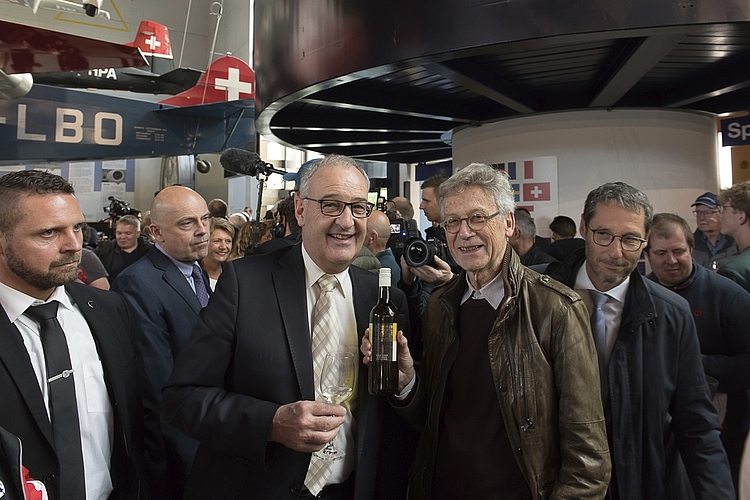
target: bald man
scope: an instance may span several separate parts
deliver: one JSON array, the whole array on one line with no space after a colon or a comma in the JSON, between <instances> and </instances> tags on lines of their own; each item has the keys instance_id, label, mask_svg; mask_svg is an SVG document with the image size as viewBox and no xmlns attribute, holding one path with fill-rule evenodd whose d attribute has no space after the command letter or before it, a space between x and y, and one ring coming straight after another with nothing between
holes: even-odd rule
<instances>
[{"instance_id":1,"label":"bald man","mask_svg":"<svg viewBox=\"0 0 750 500\"><path fill-rule=\"evenodd\" d=\"M112 284L112 289L124 297L130 313L143 357L146 370L157 399L161 405L162 390L172 371L175 359L186 343L201 310L211 293L208 278L196 262L206 256L208 248L210 215L205 200L193 190L182 186L172 186L161 190L152 202L150 230L156 243L144 257L121 272ZM162 428L167 450L168 498L181 498L198 444L162 420Z\"/></svg>"},{"instance_id":2,"label":"bald man","mask_svg":"<svg viewBox=\"0 0 750 500\"><path fill-rule=\"evenodd\" d=\"M398 283L401 276L401 270L391 249L386 247L391 234L390 220L384 212L374 209L367 221L367 230L364 245L377 257L381 264L381 267L387 267L391 269L392 284Z\"/></svg>"}]
</instances>

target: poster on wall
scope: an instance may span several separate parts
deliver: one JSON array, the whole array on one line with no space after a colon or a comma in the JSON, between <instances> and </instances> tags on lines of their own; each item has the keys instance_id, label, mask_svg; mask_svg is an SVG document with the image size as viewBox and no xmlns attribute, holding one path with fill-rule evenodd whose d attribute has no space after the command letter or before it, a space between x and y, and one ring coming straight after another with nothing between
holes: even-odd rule
<instances>
[{"instance_id":1,"label":"poster on wall","mask_svg":"<svg viewBox=\"0 0 750 500\"><path fill-rule=\"evenodd\" d=\"M513 191L514 189L516 207L528 209L537 227L537 234L546 237L551 235L548 227L553 218L559 214L558 198L557 156L544 156L527 158L491 163L492 168L504 171L508 174Z\"/></svg>"},{"instance_id":2,"label":"poster on wall","mask_svg":"<svg viewBox=\"0 0 750 500\"><path fill-rule=\"evenodd\" d=\"M117 160L42 164L36 165L26 165L4 166L0 167L0 176L6 173L22 170L30 170L35 169L47 171L62 177L73 184L85 218L89 222L95 222L109 217L104 208L110 205L110 196L126 202L132 205L134 201L135 175L135 159L124 160Z\"/></svg>"}]
</instances>

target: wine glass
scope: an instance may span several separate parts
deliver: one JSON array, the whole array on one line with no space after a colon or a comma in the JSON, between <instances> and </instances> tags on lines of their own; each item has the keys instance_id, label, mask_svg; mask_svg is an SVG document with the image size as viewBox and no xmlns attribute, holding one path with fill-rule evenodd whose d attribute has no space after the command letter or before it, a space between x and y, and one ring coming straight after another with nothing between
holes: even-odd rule
<instances>
[{"instance_id":1,"label":"wine glass","mask_svg":"<svg viewBox=\"0 0 750 500\"><path fill-rule=\"evenodd\" d=\"M321 395L326 402L334 404L340 404L347 400L352 394L354 387L356 360L355 353L338 351L327 353L319 382ZM335 446L333 439L322 449L316 452L314 456L324 460L337 460L345 457L345 452Z\"/></svg>"}]
</instances>

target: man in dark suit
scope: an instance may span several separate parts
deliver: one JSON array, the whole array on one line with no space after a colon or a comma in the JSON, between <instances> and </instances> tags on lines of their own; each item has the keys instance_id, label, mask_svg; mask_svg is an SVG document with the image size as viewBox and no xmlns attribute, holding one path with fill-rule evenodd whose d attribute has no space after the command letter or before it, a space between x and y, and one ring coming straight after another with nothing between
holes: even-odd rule
<instances>
[{"instance_id":1,"label":"man in dark suit","mask_svg":"<svg viewBox=\"0 0 750 500\"><path fill-rule=\"evenodd\" d=\"M358 382L349 409L316 400L321 323L316 312L325 292L330 294L338 320L334 329L324 336L334 350L357 350L358 338L367 329L369 312L378 300L378 280L373 274L350 265L362 245L366 230L366 219L374 206L367 202L368 176L351 158L333 155L305 170L295 202L296 218L302 229L302 243L268 254L228 262L209 306L202 312L188 344L178 358L163 397L165 418L201 443L186 490L186 499L299 498L356 499L405 498L406 478L412 451L398 448L409 443L409 436L384 399L367 395L367 367L358 362ZM310 455L335 437L337 447L346 451L345 459L325 464ZM399 325L407 327L405 297L395 288L391 295L401 312ZM314 482L317 467L328 470L322 482ZM329 291L322 283L335 277L333 289Z\"/></svg>"},{"instance_id":2,"label":"man in dark suit","mask_svg":"<svg viewBox=\"0 0 750 500\"><path fill-rule=\"evenodd\" d=\"M171 373L175 357L184 347L201 309L208 300L210 293L209 280L197 262L206 256L208 247L210 215L204 199L193 190L180 186L171 186L160 191L151 204L151 231L155 239L155 244L144 257L121 272L111 288L123 296L134 319L136 335L141 349L147 374L151 382L157 401L161 401L161 392ZM167 485L169 498L181 498L198 443L164 422L162 426L167 454Z\"/></svg>"},{"instance_id":3,"label":"man in dark suit","mask_svg":"<svg viewBox=\"0 0 750 500\"><path fill-rule=\"evenodd\" d=\"M23 449L23 463L32 477L43 482L52 500L163 498L163 450L158 423L158 410L148 385L131 330L131 322L122 297L75 282L81 256L83 215L72 186L59 176L39 171L19 171L0 178L0 296L0 395L0 426L20 439ZM68 368L57 372L55 362L62 358ZM39 319L39 310L49 310L48 319Z\"/></svg>"}]
</instances>

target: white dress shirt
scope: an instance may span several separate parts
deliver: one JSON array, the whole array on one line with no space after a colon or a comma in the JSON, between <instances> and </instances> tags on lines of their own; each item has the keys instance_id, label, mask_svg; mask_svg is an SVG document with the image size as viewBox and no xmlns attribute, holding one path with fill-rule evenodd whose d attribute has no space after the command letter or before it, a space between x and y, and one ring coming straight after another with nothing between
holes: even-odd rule
<instances>
[{"instance_id":1,"label":"white dress shirt","mask_svg":"<svg viewBox=\"0 0 750 500\"><path fill-rule=\"evenodd\" d=\"M587 274L585 261L577 275L574 289L578 292L586 306L590 316L593 312L593 301L587 290L595 290L608 296L607 300L601 308L604 314L606 329L606 345L605 366L607 366L617 339L622 317L626 295L629 285L629 276L619 285L605 292L598 291Z\"/></svg>"},{"instance_id":2,"label":"white dress shirt","mask_svg":"<svg viewBox=\"0 0 750 500\"><path fill-rule=\"evenodd\" d=\"M58 287L47 302L54 300L59 302L57 318L65 334L72 366L82 445L87 500L106 500L113 489L110 472L114 422L114 418L104 378L103 369L90 328L77 306L68 295L63 287ZM38 323L23 313L30 305L44 303L0 282L0 302L9 319L19 330L33 367L49 417L49 395L45 360Z\"/></svg>"},{"instance_id":3,"label":"white dress shirt","mask_svg":"<svg viewBox=\"0 0 750 500\"><path fill-rule=\"evenodd\" d=\"M333 297L340 326L339 333L339 345L341 350L359 353L359 339L364 332L358 333L353 300L352 284L348 269L335 275L339 283L334 290ZM357 452L354 431L356 423L351 411L347 411L346 417L335 439L335 445L346 452L344 458L333 462L333 470L326 484L339 484L346 480L353 470L355 466ZM310 325L309 335L312 336L312 312L320 294L320 288L316 284L317 280L325 273L312 259L302 243L302 252L305 270L305 275L308 325ZM355 389L347 405L352 408L356 407L357 391L357 378L355 375Z\"/></svg>"}]
</instances>

